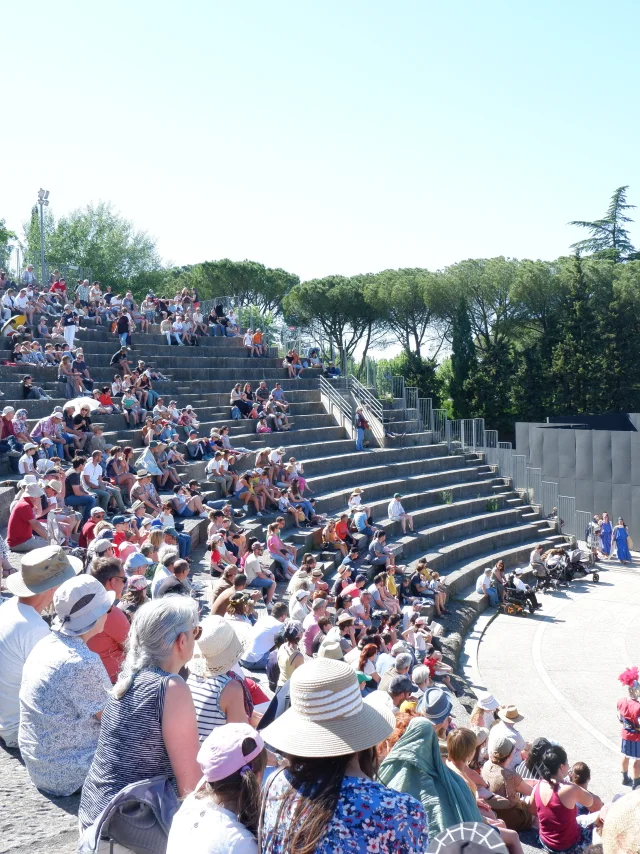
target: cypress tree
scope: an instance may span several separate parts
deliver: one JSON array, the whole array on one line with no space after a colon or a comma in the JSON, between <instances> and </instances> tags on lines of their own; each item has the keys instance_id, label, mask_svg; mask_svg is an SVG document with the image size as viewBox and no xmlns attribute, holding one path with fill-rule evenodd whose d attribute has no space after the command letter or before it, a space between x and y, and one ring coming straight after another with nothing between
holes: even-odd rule
<instances>
[{"instance_id":1,"label":"cypress tree","mask_svg":"<svg viewBox=\"0 0 640 854\"><path fill-rule=\"evenodd\" d=\"M449 393L453 405L454 417L459 418L465 418L472 417L468 392L464 387L477 364L475 347L472 334L469 315L465 299L461 298L453 316L452 325L452 353L451 357L452 377L450 384Z\"/></svg>"}]
</instances>

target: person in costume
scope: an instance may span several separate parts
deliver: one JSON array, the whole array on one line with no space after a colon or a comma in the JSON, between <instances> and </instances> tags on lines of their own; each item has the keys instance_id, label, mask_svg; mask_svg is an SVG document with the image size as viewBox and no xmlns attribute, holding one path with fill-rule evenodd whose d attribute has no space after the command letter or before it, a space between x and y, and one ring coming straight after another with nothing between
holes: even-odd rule
<instances>
[{"instance_id":1,"label":"person in costume","mask_svg":"<svg viewBox=\"0 0 640 854\"><path fill-rule=\"evenodd\" d=\"M626 670L618 677L620 682L627 687L628 696L619 700L617 704L618 715L623 727L621 735L622 739L622 783L627 786L631 786L633 790L640 789L640 692L639 671L637 666ZM631 776L628 774L631 762Z\"/></svg>"}]
</instances>

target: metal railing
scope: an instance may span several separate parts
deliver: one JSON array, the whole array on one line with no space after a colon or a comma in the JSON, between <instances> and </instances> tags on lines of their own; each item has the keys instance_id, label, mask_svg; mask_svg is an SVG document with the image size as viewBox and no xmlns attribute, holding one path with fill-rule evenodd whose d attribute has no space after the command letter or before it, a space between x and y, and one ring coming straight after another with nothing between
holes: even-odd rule
<instances>
[{"instance_id":1,"label":"metal railing","mask_svg":"<svg viewBox=\"0 0 640 854\"><path fill-rule=\"evenodd\" d=\"M577 536L575 498L567 496L558 495L558 526L560 533L570 536Z\"/></svg>"},{"instance_id":2,"label":"metal railing","mask_svg":"<svg viewBox=\"0 0 640 854\"><path fill-rule=\"evenodd\" d=\"M541 481L542 483L541 468L527 467L527 481L528 499L531 504L542 504L542 494Z\"/></svg>"},{"instance_id":3,"label":"metal railing","mask_svg":"<svg viewBox=\"0 0 640 854\"><path fill-rule=\"evenodd\" d=\"M337 407L346 419L353 423L353 410L350 403L337 389L335 383L321 376L319 380L320 391Z\"/></svg>"},{"instance_id":4,"label":"metal railing","mask_svg":"<svg viewBox=\"0 0 640 854\"><path fill-rule=\"evenodd\" d=\"M362 409L370 429L379 441L383 443L385 438L384 415L382 403L375 397L373 393L359 382L356 377L350 374L348 378L350 391L358 405Z\"/></svg>"},{"instance_id":5,"label":"metal railing","mask_svg":"<svg viewBox=\"0 0 640 854\"><path fill-rule=\"evenodd\" d=\"M542 512L545 517L549 517L555 509L557 511L558 501L558 483L546 481L541 481L541 496Z\"/></svg>"},{"instance_id":6,"label":"metal railing","mask_svg":"<svg viewBox=\"0 0 640 854\"><path fill-rule=\"evenodd\" d=\"M512 454L512 480L515 489L523 489L527 488L526 456L522 455Z\"/></svg>"},{"instance_id":7,"label":"metal railing","mask_svg":"<svg viewBox=\"0 0 640 854\"><path fill-rule=\"evenodd\" d=\"M585 550L588 546L587 539L587 532L592 519L592 514L586 511L575 510L576 528L576 539L579 547Z\"/></svg>"},{"instance_id":8,"label":"metal railing","mask_svg":"<svg viewBox=\"0 0 640 854\"><path fill-rule=\"evenodd\" d=\"M420 432L429 431L434 431L432 398L418 398L418 419Z\"/></svg>"}]
</instances>

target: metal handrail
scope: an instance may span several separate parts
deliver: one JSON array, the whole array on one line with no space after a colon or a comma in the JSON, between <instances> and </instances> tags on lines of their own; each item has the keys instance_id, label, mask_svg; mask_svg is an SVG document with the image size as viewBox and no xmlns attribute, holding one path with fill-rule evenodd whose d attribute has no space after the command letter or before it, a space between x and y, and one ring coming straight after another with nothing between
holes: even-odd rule
<instances>
[{"instance_id":1,"label":"metal handrail","mask_svg":"<svg viewBox=\"0 0 640 854\"><path fill-rule=\"evenodd\" d=\"M359 407L361 407L366 418L369 423L369 427L375 436L381 441L385 439L384 416L383 406L380 401L351 374L348 377L350 390Z\"/></svg>"},{"instance_id":2,"label":"metal handrail","mask_svg":"<svg viewBox=\"0 0 640 854\"><path fill-rule=\"evenodd\" d=\"M335 386L332 382L321 376L319 380L320 391L326 395L340 410L348 420L353 421L353 410L350 404L337 390Z\"/></svg>"}]
</instances>

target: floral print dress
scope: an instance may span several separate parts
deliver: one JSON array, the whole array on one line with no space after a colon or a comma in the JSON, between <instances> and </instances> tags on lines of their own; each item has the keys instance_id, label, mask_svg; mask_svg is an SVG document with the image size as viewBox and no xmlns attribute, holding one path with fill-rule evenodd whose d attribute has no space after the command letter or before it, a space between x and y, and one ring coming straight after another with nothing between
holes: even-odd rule
<instances>
[{"instance_id":1,"label":"floral print dress","mask_svg":"<svg viewBox=\"0 0 640 854\"><path fill-rule=\"evenodd\" d=\"M428 822L422 805L412 796L389 789L383 785L366 779L345 776L342 784L340 796L333 816L321 841L313 854L401 854L424 854L428 844ZM277 773L271 782L267 780L266 787L268 792L264 815L263 834L263 854L291 854L283 848L283 830L288 824L289 811L279 819L280 801L289 789L290 779L286 771Z\"/></svg>"}]
</instances>

